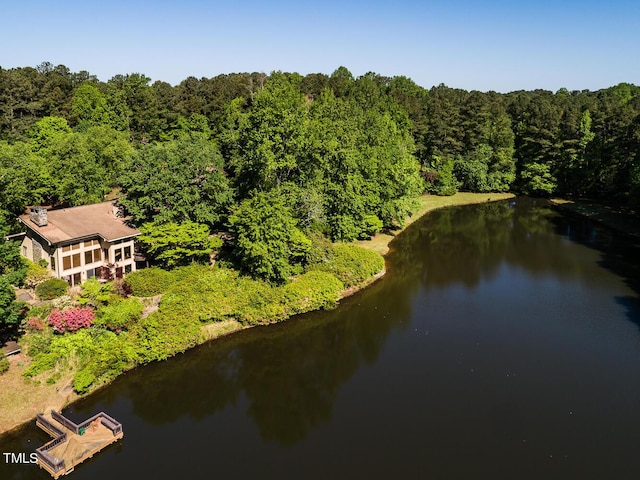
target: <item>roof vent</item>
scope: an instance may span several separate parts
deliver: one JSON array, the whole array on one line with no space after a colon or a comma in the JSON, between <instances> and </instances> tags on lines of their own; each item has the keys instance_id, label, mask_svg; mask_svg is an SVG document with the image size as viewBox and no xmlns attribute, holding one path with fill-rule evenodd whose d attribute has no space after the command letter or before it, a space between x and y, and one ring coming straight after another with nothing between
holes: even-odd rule
<instances>
[{"instance_id":1,"label":"roof vent","mask_svg":"<svg viewBox=\"0 0 640 480\"><path fill-rule=\"evenodd\" d=\"M46 208L40 207L30 207L30 220L39 227L43 227L48 225L47 212Z\"/></svg>"}]
</instances>

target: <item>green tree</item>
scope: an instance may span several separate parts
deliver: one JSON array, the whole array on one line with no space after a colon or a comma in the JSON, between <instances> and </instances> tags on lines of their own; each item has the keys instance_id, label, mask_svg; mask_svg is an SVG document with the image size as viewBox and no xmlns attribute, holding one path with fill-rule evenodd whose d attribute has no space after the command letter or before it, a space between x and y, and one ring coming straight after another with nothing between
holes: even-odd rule
<instances>
[{"instance_id":1,"label":"green tree","mask_svg":"<svg viewBox=\"0 0 640 480\"><path fill-rule=\"evenodd\" d=\"M171 268L196 262L208 262L212 251L219 248L222 244L221 239L210 235L209 226L187 221L180 224L171 222L162 224L146 223L140 228L141 233L138 238L146 252L159 264L164 267Z\"/></svg>"},{"instance_id":2,"label":"green tree","mask_svg":"<svg viewBox=\"0 0 640 480\"><path fill-rule=\"evenodd\" d=\"M137 223L150 222L161 223L168 222L181 223L189 221L213 226L220 223L225 216L233 196L225 171L222 158L215 144L202 138L189 138L161 144L144 146L134 155L131 164L126 168L119 181L125 196L120 202Z\"/></svg>"},{"instance_id":3,"label":"green tree","mask_svg":"<svg viewBox=\"0 0 640 480\"><path fill-rule=\"evenodd\" d=\"M76 89L72 101L71 112L71 116L75 124L82 130L90 126L105 125L109 124L109 109L106 98L94 83L86 82Z\"/></svg>"},{"instance_id":4,"label":"green tree","mask_svg":"<svg viewBox=\"0 0 640 480\"><path fill-rule=\"evenodd\" d=\"M42 156L34 152L30 144L23 142L9 143L0 141L0 211L4 210L15 216L22 214L27 205L36 205L50 200L55 195L55 191L51 184L49 172L50 168Z\"/></svg>"},{"instance_id":5,"label":"green tree","mask_svg":"<svg viewBox=\"0 0 640 480\"><path fill-rule=\"evenodd\" d=\"M8 279L4 276L0 276L0 334L9 331L15 331L16 326L19 324L23 316L24 303L17 301L15 293Z\"/></svg>"},{"instance_id":6,"label":"green tree","mask_svg":"<svg viewBox=\"0 0 640 480\"><path fill-rule=\"evenodd\" d=\"M257 192L254 196L243 201L229 218L230 231L236 236L234 250L243 270L254 276L278 283L285 283L290 275L301 272L301 267L305 262L311 247L311 241L300 231L284 196L275 190L268 192Z\"/></svg>"},{"instance_id":7,"label":"green tree","mask_svg":"<svg viewBox=\"0 0 640 480\"><path fill-rule=\"evenodd\" d=\"M301 78L297 75L290 76L274 71L265 87L254 95L251 109L245 112L235 109L232 113L235 118L229 121L230 130L226 132L225 136L230 157L229 164L233 173L235 185L244 198L254 190L267 190L280 186L289 181L296 181L298 177L298 162L304 151L307 109L303 96L297 88Z\"/></svg>"}]
</instances>

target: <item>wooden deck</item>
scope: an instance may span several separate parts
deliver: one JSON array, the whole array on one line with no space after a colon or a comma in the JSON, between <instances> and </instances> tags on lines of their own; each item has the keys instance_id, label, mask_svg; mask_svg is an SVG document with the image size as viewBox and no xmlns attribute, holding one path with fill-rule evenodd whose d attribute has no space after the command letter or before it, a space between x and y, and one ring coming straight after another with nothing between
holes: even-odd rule
<instances>
[{"instance_id":1,"label":"wooden deck","mask_svg":"<svg viewBox=\"0 0 640 480\"><path fill-rule=\"evenodd\" d=\"M52 436L53 440L36 450L38 465L46 470L56 479L73 471L76 466L106 447L122 438L123 434L121 424L102 412L77 425L57 412L53 411L46 415L37 415L36 425Z\"/></svg>"}]
</instances>

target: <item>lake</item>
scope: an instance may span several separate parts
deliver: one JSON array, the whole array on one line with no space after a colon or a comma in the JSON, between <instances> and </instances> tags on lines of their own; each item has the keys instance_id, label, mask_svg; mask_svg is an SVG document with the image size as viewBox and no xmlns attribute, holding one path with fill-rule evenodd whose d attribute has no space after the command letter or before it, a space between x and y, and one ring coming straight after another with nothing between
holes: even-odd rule
<instances>
[{"instance_id":1,"label":"lake","mask_svg":"<svg viewBox=\"0 0 640 480\"><path fill-rule=\"evenodd\" d=\"M73 479L186 478L333 478L508 479L637 479L640 474L640 247L631 239L554 210L545 200L520 199L434 211L409 227L391 244L387 275L367 289L341 302L335 310L299 316L280 324L243 331L199 347L167 361L137 369L64 411L71 418L79 421L102 409L123 423L125 438L76 469ZM33 424L0 438L0 452L31 452L49 439ZM35 465L8 465L0 458L1 479L51 478Z\"/></svg>"}]
</instances>

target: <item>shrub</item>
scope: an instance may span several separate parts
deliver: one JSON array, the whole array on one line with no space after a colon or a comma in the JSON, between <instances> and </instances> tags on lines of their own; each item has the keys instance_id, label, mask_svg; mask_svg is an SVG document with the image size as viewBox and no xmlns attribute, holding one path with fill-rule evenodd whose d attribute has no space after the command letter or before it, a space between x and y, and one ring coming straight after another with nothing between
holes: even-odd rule
<instances>
[{"instance_id":1,"label":"shrub","mask_svg":"<svg viewBox=\"0 0 640 480\"><path fill-rule=\"evenodd\" d=\"M8 359L9 358L4 357L0 358L0 375L4 374L5 373L9 370L10 364L10 363Z\"/></svg>"},{"instance_id":2,"label":"shrub","mask_svg":"<svg viewBox=\"0 0 640 480\"><path fill-rule=\"evenodd\" d=\"M95 307L105 304L110 300L113 294L112 293L110 285L106 284L101 284L96 278L90 278L82 284L80 296L78 303L82 305L89 305Z\"/></svg>"},{"instance_id":3,"label":"shrub","mask_svg":"<svg viewBox=\"0 0 640 480\"><path fill-rule=\"evenodd\" d=\"M73 387L76 392L80 394L86 393L89 387L93 384L96 379L95 375L89 369L85 367L85 368L76 373L73 378Z\"/></svg>"},{"instance_id":4,"label":"shrub","mask_svg":"<svg viewBox=\"0 0 640 480\"><path fill-rule=\"evenodd\" d=\"M157 295L163 293L173 284L174 280L172 273L156 267L152 267L128 274L125 279L125 284L129 286L133 295L143 297L148 297Z\"/></svg>"},{"instance_id":5,"label":"shrub","mask_svg":"<svg viewBox=\"0 0 640 480\"><path fill-rule=\"evenodd\" d=\"M49 324L54 327L55 330L61 333L68 331L75 331L81 328L86 328L91 325L95 317L94 310L88 306L84 308L72 308L65 310L61 310L53 309L49 316Z\"/></svg>"},{"instance_id":6,"label":"shrub","mask_svg":"<svg viewBox=\"0 0 640 480\"><path fill-rule=\"evenodd\" d=\"M141 316L143 309L142 303L137 298L131 298L102 306L98 309L97 316L94 324L99 325L116 332L129 329Z\"/></svg>"},{"instance_id":7,"label":"shrub","mask_svg":"<svg viewBox=\"0 0 640 480\"><path fill-rule=\"evenodd\" d=\"M38 317L32 317L27 320L26 325L27 330L31 332L38 332L43 330L46 324L46 322L42 319Z\"/></svg>"},{"instance_id":8,"label":"shrub","mask_svg":"<svg viewBox=\"0 0 640 480\"><path fill-rule=\"evenodd\" d=\"M30 261L26 260L27 264L27 268L24 283L25 287L30 288L34 288L38 285L47 280L51 278L51 272L44 266L38 264Z\"/></svg>"},{"instance_id":9,"label":"shrub","mask_svg":"<svg viewBox=\"0 0 640 480\"><path fill-rule=\"evenodd\" d=\"M339 244L334 247L333 258L328 262L314 266L310 270L317 270L331 273L337 277L347 288L356 285L378 273L384 268L384 259L380 254L355 245L347 244Z\"/></svg>"},{"instance_id":10,"label":"shrub","mask_svg":"<svg viewBox=\"0 0 640 480\"><path fill-rule=\"evenodd\" d=\"M56 278L52 278L41 283L37 286L35 291L37 296L40 300L48 300L59 297L66 294L70 286L64 280Z\"/></svg>"},{"instance_id":11,"label":"shrub","mask_svg":"<svg viewBox=\"0 0 640 480\"><path fill-rule=\"evenodd\" d=\"M331 273L319 271L310 271L300 276L290 283L283 287L282 301L290 314L295 314L302 313L318 309L329 309L335 307L337 301L341 292L344 288L344 284Z\"/></svg>"}]
</instances>

